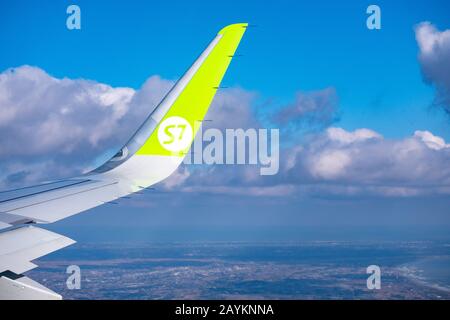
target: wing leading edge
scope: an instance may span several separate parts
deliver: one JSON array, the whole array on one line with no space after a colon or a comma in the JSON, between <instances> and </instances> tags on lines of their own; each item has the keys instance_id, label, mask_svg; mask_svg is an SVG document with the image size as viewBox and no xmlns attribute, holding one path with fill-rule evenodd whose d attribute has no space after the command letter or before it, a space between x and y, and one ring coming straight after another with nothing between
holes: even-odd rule
<instances>
[{"instance_id":1,"label":"wing leading edge","mask_svg":"<svg viewBox=\"0 0 450 320\"><path fill-rule=\"evenodd\" d=\"M36 267L31 261L52 252L74 243L70 238L33 226L34 224L51 223L104 204L141 190L165 179L177 169L190 147L201 122L204 118L247 27L246 22L227 26L221 30L194 63L172 88L121 150L112 158L98 168L80 177L46 183L35 186L0 192L0 299L58 299L62 297L21 274ZM172 143L176 135L179 139L176 149L166 143ZM170 131L181 127L181 132ZM160 139L165 133L168 140Z\"/></svg>"}]
</instances>

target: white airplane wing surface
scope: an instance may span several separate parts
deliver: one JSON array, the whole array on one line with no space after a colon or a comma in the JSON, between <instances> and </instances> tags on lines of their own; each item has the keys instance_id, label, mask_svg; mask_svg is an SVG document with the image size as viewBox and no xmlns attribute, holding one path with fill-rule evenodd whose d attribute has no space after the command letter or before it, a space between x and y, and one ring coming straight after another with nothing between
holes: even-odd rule
<instances>
[{"instance_id":1,"label":"white airplane wing surface","mask_svg":"<svg viewBox=\"0 0 450 320\"><path fill-rule=\"evenodd\" d=\"M238 23L223 28L194 63L178 81L118 153L97 169L78 177L45 183L34 186L0 192L0 299L61 299L60 295L26 277L23 273L37 267L31 261L76 242L66 237L36 226L57 221L139 191L163 180L172 174L182 162L211 103L247 27L246 23Z\"/></svg>"}]
</instances>

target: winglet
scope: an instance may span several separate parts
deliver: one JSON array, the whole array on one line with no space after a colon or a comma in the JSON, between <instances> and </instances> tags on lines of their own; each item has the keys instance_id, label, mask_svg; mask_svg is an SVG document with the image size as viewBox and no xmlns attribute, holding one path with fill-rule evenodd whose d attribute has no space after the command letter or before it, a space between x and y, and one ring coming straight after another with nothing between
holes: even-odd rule
<instances>
[{"instance_id":1,"label":"winglet","mask_svg":"<svg viewBox=\"0 0 450 320\"><path fill-rule=\"evenodd\" d=\"M173 90L177 92L176 100L165 110L159 110L159 106L151 115L158 124L153 133L145 143L136 153L139 155L153 155L172 156L176 155L183 157L189 149L198 128L195 123L203 120L209 108L244 33L248 25L247 23L240 23L227 26L220 30L218 34L187 73L183 76L175 86ZM189 140L180 150L171 150L159 140L161 140L157 133L159 128L164 121L170 118L175 119L184 119L189 124L193 131ZM178 84L185 80L189 80L181 91L176 91ZM190 72L194 66L198 66L195 72ZM164 107L164 99L160 105Z\"/></svg>"},{"instance_id":2,"label":"winglet","mask_svg":"<svg viewBox=\"0 0 450 320\"><path fill-rule=\"evenodd\" d=\"M216 36L193 64L178 81L149 116L139 129L122 149L119 153L94 172L99 173L106 172L121 166L135 156L156 156L184 158L191 145L199 127L198 122L203 121L230 63L248 25L247 23L236 23L222 28ZM179 127L182 131L178 132Z\"/></svg>"},{"instance_id":3,"label":"winglet","mask_svg":"<svg viewBox=\"0 0 450 320\"><path fill-rule=\"evenodd\" d=\"M237 31L235 30L241 31L242 28L246 29L248 27L248 23L235 23L237 24L232 24L225 27L221 29L218 33L220 35L224 35L226 32L231 31Z\"/></svg>"}]
</instances>

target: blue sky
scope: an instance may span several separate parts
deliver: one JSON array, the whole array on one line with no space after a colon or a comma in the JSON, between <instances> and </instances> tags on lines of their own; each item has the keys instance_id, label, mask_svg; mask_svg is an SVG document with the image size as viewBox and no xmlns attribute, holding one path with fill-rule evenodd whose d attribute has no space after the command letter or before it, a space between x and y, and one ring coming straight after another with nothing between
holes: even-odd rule
<instances>
[{"instance_id":1,"label":"blue sky","mask_svg":"<svg viewBox=\"0 0 450 320\"><path fill-rule=\"evenodd\" d=\"M27 64L38 66L56 77L87 78L117 86L128 86L139 88L150 75L157 74L169 79L175 79L190 65L191 61L221 27L232 22L247 21L254 25L247 35L240 49L243 57L235 62L225 81L230 85L236 85L259 92L264 97L287 102L297 90L308 91L332 86L337 89L343 118L341 125L348 129L371 127L387 136L398 137L410 133L419 128L426 128L443 137L450 139L449 123L438 110L426 109L433 97L433 89L423 83L417 59L418 50L413 27L423 21L430 21L438 27L448 28L449 3L444 1L378 1L382 11L382 30L373 32L365 28L365 10L371 1L350 1L335 3L331 1L279 1L262 4L257 1L228 1L226 5L200 1L133 1L129 4L122 1L76 1L82 10L82 31L70 31L65 28L66 9L70 1L41 1L38 6L29 1L17 1L8 4L3 3L0 35L8 49L1 52L0 69ZM394 127L388 119L400 119Z\"/></svg>"},{"instance_id":2,"label":"blue sky","mask_svg":"<svg viewBox=\"0 0 450 320\"><path fill-rule=\"evenodd\" d=\"M0 40L3 44L0 53L0 71L24 65L36 66L56 78L89 79L116 87L130 87L138 91L150 76L158 75L163 79L176 80L192 62L221 27L233 22L248 22L253 26L248 29L239 51L242 57L235 58L223 84L258 94L252 108L269 106L257 112L269 114L291 103L299 92L309 93L331 87L335 90L339 107L339 121L332 124L348 131L366 127L390 139L403 139L418 130L426 130L450 142L450 121L443 108L432 106L436 88L424 81L418 59L419 49L414 29L420 22L429 21L440 30L450 29L450 3L444 0L412 1L375 1L382 9L382 30L372 32L366 28L366 8L372 1L231 1L222 2L200 1L46 1L21 1L0 4ZM230 205L229 196L191 195L182 194L178 197L188 205L185 215L199 215L199 222L192 227L230 225L250 209L253 213L235 225L254 226L255 219L260 219L262 227L300 225L329 226L371 226L373 217L377 216L377 225L388 226L420 225L426 222L435 226L450 224L448 195L430 195L410 198L382 197L344 198L327 195L293 199L238 200L239 206ZM126 219L122 218L124 212L137 215L134 225L162 226L180 221L180 207L165 208L165 195L155 196L160 202L151 207L139 208L124 205L96 209L94 216L82 215L62 225L101 225L106 216L113 216L111 226L121 226ZM69 31L65 26L67 6L73 3L79 5L82 13L82 31ZM209 208L221 205L221 215L208 216ZM259 218L254 212L263 213ZM154 210L159 213L147 215Z\"/></svg>"}]
</instances>

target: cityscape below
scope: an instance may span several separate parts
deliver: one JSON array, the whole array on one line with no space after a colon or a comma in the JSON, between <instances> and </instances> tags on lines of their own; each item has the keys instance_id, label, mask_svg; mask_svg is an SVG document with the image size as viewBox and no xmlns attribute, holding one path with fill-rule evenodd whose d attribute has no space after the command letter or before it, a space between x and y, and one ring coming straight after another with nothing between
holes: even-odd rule
<instances>
[{"instance_id":1,"label":"cityscape below","mask_svg":"<svg viewBox=\"0 0 450 320\"><path fill-rule=\"evenodd\" d=\"M450 243L435 241L413 241L405 242L389 241L379 242L306 241L273 243L229 242L151 243L122 244L118 243L78 244L38 260L39 267L27 275L62 295L66 299L450 299ZM381 289L368 290L366 268L370 265L378 265L381 270ZM66 282L70 275L66 272L69 265L78 265L81 271L81 289L68 290Z\"/></svg>"}]
</instances>

